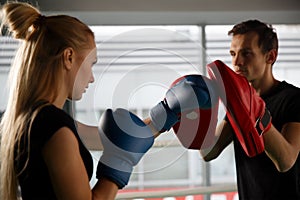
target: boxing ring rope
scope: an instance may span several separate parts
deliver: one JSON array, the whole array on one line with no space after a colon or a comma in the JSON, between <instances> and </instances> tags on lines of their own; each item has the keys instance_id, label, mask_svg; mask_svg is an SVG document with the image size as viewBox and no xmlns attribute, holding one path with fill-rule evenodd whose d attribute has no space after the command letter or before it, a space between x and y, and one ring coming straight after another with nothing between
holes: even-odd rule
<instances>
[{"instance_id":1,"label":"boxing ring rope","mask_svg":"<svg viewBox=\"0 0 300 200\"><path fill-rule=\"evenodd\" d=\"M123 199L121 200L127 199L148 198L153 198L174 197L184 196L195 195L200 195L216 193L232 192L237 191L237 187L236 184L227 184L225 185L196 187L192 188L182 189L177 189L162 191L154 191L144 192L146 191L140 192L130 192L118 193L116 199Z\"/></svg>"}]
</instances>

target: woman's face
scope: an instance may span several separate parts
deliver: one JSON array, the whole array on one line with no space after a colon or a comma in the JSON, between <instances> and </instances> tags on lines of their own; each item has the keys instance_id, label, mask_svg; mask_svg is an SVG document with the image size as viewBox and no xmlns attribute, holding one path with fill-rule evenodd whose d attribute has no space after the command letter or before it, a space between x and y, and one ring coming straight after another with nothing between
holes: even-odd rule
<instances>
[{"instance_id":1,"label":"woman's face","mask_svg":"<svg viewBox=\"0 0 300 200\"><path fill-rule=\"evenodd\" d=\"M82 98L82 94L85 92L89 85L89 84L94 82L94 77L92 69L93 65L97 62L97 51L96 46L94 40L92 40L90 45L91 47L90 49L84 50L77 55L76 59L76 63L77 69L75 74L74 72L74 79L73 88L71 92L71 97L69 93L69 99L76 100L78 100Z\"/></svg>"}]
</instances>

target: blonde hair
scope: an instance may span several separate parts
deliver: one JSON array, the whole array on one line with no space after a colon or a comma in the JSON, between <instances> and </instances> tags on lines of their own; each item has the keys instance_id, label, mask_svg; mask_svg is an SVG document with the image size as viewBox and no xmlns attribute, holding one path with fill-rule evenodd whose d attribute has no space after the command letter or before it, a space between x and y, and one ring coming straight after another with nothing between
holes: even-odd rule
<instances>
[{"instance_id":1,"label":"blonde hair","mask_svg":"<svg viewBox=\"0 0 300 200\"><path fill-rule=\"evenodd\" d=\"M62 83L63 61L63 51L67 48L71 47L76 51L89 48L89 40L88 35L95 36L89 27L77 19L67 15L43 16L38 9L27 3L12 2L4 4L2 8L2 29L5 25L15 38L21 40L21 44L18 50L11 68L9 76L9 85L10 89L7 107L0 124L1 138L0 157L1 161L0 172L0 200L14 200L18 199L18 176L20 172L16 172L16 167L14 161L21 152L20 145L22 139L29 138L30 129L33 121L38 112L44 104L39 103L47 100L51 104L58 95ZM27 152L30 152L29 145L29 140Z\"/></svg>"}]
</instances>

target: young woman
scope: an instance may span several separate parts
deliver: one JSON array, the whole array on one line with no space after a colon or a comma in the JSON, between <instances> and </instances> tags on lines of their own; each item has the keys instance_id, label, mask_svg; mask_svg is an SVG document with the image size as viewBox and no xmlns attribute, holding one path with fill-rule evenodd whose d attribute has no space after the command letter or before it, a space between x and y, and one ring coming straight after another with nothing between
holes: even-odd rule
<instances>
[{"instance_id":1,"label":"young woman","mask_svg":"<svg viewBox=\"0 0 300 200\"><path fill-rule=\"evenodd\" d=\"M94 81L92 66L97 61L96 48L93 33L88 26L77 19L67 15L44 16L34 7L26 3L12 2L2 6L2 25L7 27L15 38L21 40L21 45L15 57L14 62L11 68L9 80L10 92L6 110L1 121L1 139L0 200L16 200L21 196L23 200L48 199L86 200L91 199L114 199L118 189L124 187L128 182L133 167L153 144L153 136L151 131L145 128L145 134L151 133L147 139L131 142L133 137L127 136L119 129L114 127L114 120L102 120L105 125L103 129L102 139L110 138L114 134L125 136L115 138L119 147L114 149L109 141L103 144L105 149L97 171L98 181L92 190L89 181L93 173L93 161L89 152L80 139L73 119L62 109L67 99L74 100L80 99L90 83ZM140 144L139 148L140 155L136 156L128 152L121 152L118 148L128 149L132 145ZM114 163L125 163L127 171L114 168ZM112 113L123 118L124 109ZM139 119L131 114L131 118L136 120L133 122L142 124ZM105 119L109 118L110 111ZM136 128L129 129L134 132ZM143 135L142 130L138 133Z\"/></svg>"},{"instance_id":2,"label":"young woman","mask_svg":"<svg viewBox=\"0 0 300 200\"><path fill-rule=\"evenodd\" d=\"M166 97L151 110L149 118L143 121L133 114L123 109L108 110L102 115L98 127L88 127L78 123L78 128L83 127L86 132L98 132L104 149L97 167L96 175L98 181L92 190L88 182L93 173L93 163L90 153L83 144L78 134L74 120L66 113L62 109L67 99L76 100L81 98L88 85L94 81L92 66L97 61L96 48L93 32L86 25L75 18L66 15L50 16L43 16L37 9L26 3L13 2L5 4L2 8L3 25L6 25L15 38L22 41L10 71L10 92L6 110L1 121L0 174L0 200L14 200L18 199L19 186L23 200L67 199L65 200L114 199L118 190L124 187L128 182L133 168L153 144L154 138L180 121L181 110L191 110L210 103L203 79L197 80L192 76L179 78L167 92Z\"/></svg>"}]
</instances>

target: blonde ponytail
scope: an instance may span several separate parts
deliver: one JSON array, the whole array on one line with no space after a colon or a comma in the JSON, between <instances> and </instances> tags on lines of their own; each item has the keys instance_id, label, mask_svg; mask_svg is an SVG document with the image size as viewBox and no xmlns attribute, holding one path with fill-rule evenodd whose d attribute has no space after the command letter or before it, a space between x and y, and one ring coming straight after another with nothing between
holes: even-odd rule
<instances>
[{"instance_id":1,"label":"blonde ponytail","mask_svg":"<svg viewBox=\"0 0 300 200\"><path fill-rule=\"evenodd\" d=\"M89 27L74 17L64 15L48 16L42 16L40 12L35 8L27 3L12 2L5 4L2 8L2 27L5 25L15 38L23 40L10 69L9 81L9 96L6 110L2 118L0 126L1 141L0 152L0 200L17 200L18 188L18 176L20 172L16 172L15 160L19 156L14 154L20 152L19 145L24 138L29 138L30 128L33 121L41 106L35 107L40 101L45 101L52 103L58 95L63 81L64 64L63 61L63 53L65 49L70 47L77 51L90 48L90 36L95 37ZM29 156L26 163L22 169L24 170L29 159ZM27 151L30 152L29 145Z\"/></svg>"},{"instance_id":2,"label":"blonde ponytail","mask_svg":"<svg viewBox=\"0 0 300 200\"><path fill-rule=\"evenodd\" d=\"M41 15L39 11L34 7L27 3L23 3L19 2L21 3L8 3L3 6L2 10L2 14L3 18L2 21L2 27L4 23L5 24L7 25L9 30L13 35L16 39L24 39L28 38L28 33L29 35L32 31L32 30L34 23L38 20Z\"/></svg>"},{"instance_id":3,"label":"blonde ponytail","mask_svg":"<svg viewBox=\"0 0 300 200\"><path fill-rule=\"evenodd\" d=\"M14 147L16 142L15 140L17 129L21 127L15 124L16 120L16 115L12 106L7 109L3 116L0 127L1 135L0 160L1 158L0 169L0 200L16 200L20 198L18 195L18 185L17 176L15 171L14 160ZM25 3L7 3L2 7L1 20L1 31L4 26L8 27L9 32L11 32L14 38L19 39L26 39L30 33L34 22L40 15L39 11L30 5ZM16 127L15 129L12 127Z\"/></svg>"}]
</instances>

